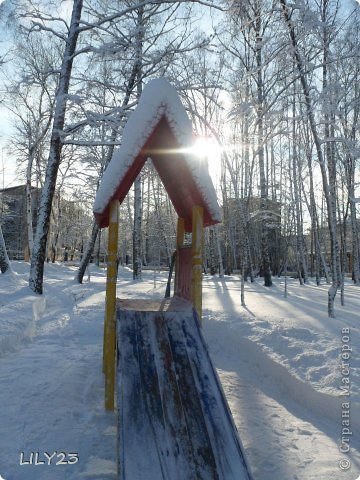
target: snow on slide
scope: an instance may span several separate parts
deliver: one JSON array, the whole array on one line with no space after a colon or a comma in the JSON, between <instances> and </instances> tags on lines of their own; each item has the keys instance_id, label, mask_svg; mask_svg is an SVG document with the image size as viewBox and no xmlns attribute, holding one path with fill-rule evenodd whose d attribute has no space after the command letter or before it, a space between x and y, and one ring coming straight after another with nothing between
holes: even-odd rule
<instances>
[{"instance_id":1,"label":"snow on slide","mask_svg":"<svg viewBox=\"0 0 360 480\"><path fill-rule=\"evenodd\" d=\"M119 471L121 480L155 480L175 478L179 480L250 480L250 476L236 428L234 424L217 374L211 362L205 342L201 333L196 315L188 303L176 298L160 302L132 301L121 301L117 311L118 329L118 391L117 400L119 431Z\"/></svg>"}]
</instances>

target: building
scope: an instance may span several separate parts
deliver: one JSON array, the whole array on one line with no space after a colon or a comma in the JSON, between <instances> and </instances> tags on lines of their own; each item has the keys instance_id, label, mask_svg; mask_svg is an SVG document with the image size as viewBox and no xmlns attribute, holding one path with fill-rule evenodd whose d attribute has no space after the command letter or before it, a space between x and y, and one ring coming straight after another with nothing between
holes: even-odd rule
<instances>
[{"instance_id":1,"label":"building","mask_svg":"<svg viewBox=\"0 0 360 480\"><path fill-rule=\"evenodd\" d=\"M50 228L48 239L48 260L52 261L59 260L78 260L88 239L90 227L92 223L92 216L86 213L85 209L76 201L66 199L56 194L54 197ZM0 191L0 220L9 258L13 260L29 260L26 206L26 185L15 186ZM31 192L33 233L35 233L37 214L41 190L32 186Z\"/></svg>"},{"instance_id":2,"label":"building","mask_svg":"<svg viewBox=\"0 0 360 480\"><path fill-rule=\"evenodd\" d=\"M27 217L26 212L26 185L21 185L0 190L0 220L9 258L12 259L25 259L28 255L27 249L28 245ZM32 217L32 226L34 232L36 225L38 204L40 196L40 189L33 187L31 189Z\"/></svg>"}]
</instances>

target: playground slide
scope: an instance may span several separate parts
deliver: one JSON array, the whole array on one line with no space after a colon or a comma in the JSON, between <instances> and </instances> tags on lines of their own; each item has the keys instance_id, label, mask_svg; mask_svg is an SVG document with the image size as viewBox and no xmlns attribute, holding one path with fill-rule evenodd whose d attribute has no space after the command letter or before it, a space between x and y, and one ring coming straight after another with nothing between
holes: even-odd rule
<instances>
[{"instance_id":1,"label":"playground slide","mask_svg":"<svg viewBox=\"0 0 360 480\"><path fill-rule=\"evenodd\" d=\"M163 309L163 303L156 308L117 308L118 347L117 400L119 435L119 471L121 480L251 480L244 457L241 444L216 372L211 362L199 325L196 313L190 308L181 311L171 310L171 299Z\"/></svg>"}]
</instances>

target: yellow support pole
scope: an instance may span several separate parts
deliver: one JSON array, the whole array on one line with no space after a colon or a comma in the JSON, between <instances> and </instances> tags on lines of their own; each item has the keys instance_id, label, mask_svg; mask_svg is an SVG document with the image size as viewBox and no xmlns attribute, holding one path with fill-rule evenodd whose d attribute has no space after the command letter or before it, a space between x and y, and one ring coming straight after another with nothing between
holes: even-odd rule
<instances>
[{"instance_id":1,"label":"yellow support pole","mask_svg":"<svg viewBox=\"0 0 360 480\"><path fill-rule=\"evenodd\" d=\"M192 269L191 292L191 297L192 303L198 314L201 323L202 317L202 275L203 253L203 208L197 206L192 208Z\"/></svg>"},{"instance_id":2,"label":"yellow support pole","mask_svg":"<svg viewBox=\"0 0 360 480\"><path fill-rule=\"evenodd\" d=\"M116 320L115 316L116 306L116 292L117 270L117 254L118 232L118 201L115 200L110 203L108 242L107 280L106 285L105 315L104 328L103 361L103 368L105 375L105 406L106 410L114 411L115 379L115 371L116 329Z\"/></svg>"},{"instance_id":3,"label":"yellow support pole","mask_svg":"<svg viewBox=\"0 0 360 480\"><path fill-rule=\"evenodd\" d=\"M174 284L174 288L175 296L178 292L179 268L179 248L184 245L185 229L184 218L182 218L178 217L177 224L177 230L176 247L177 253L176 258L175 277Z\"/></svg>"}]
</instances>

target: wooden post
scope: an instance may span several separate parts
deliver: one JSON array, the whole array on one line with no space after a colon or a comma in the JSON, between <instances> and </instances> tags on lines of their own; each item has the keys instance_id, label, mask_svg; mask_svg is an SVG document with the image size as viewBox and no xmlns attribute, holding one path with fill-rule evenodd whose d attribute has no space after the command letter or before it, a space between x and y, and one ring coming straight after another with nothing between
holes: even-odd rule
<instances>
[{"instance_id":1,"label":"wooden post","mask_svg":"<svg viewBox=\"0 0 360 480\"><path fill-rule=\"evenodd\" d=\"M178 292L179 274L180 263L179 249L184 243L185 228L184 225L184 218L182 218L178 217L177 224L176 250L176 265L175 270L174 291L176 296Z\"/></svg>"},{"instance_id":2,"label":"wooden post","mask_svg":"<svg viewBox=\"0 0 360 480\"><path fill-rule=\"evenodd\" d=\"M105 375L105 406L106 410L114 411L115 377L115 359L116 337L116 317L115 317L116 303L117 260L118 226L118 201L115 200L110 203L108 239L108 251L107 274L106 290L105 311L103 357L103 368Z\"/></svg>"},{"instance_id":3,"label":"wooden post","mask_svg":"<svg viewBox=\"0 0 360 480\"><path fill-rule=\"evenodd\" d=\"M201 323L202 315L202 280L203 248L203 208L195 206L192 210L192 268L191 291L191 297L192 303L198 314Z\"/></svg>"}]
</instances>

